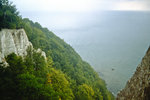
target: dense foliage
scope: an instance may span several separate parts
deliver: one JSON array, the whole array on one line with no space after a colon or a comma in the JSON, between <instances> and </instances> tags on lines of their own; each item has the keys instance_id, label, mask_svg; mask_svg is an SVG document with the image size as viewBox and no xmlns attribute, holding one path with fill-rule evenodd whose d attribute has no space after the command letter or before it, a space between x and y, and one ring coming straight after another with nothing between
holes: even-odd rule
<instances>
[{"instance_id":1,"label":"dense foliage","mask_svg":"<svg viewBox=\"0 0 150 100\"><path fill-rule=\"evenodd\" d=\"M29 55L23 59L15 54L14 53L7 56L6 59L6 60L9 64L9 66L5 68L1 65L0 68L0 94L1 100L56 100L60 99L67 100L72 100L74 96L73 95L71 88L70 90L70 85L65 76L61 71L56 70L53 68L52 67L51 63L47 64L47 63L43 56L40 55L42 54L35 52L33 52L32 55ZM55 83L58 82L60 83Z\"/></svg>"},{"instance_id":2,"label":"dense foliage","mask_svg":"<svg viewBox=\"0 0 150 100\"><path fill-rule=\"evenodd\" d=\"M11 1L10 3L8 0L0 0L0 29L3 28L20 28L22 26L21 23L22 25L21 21L21 17L19 17L19 13L16 8L14 4L13 6Z\"/></svg>"},{"instance_id":3,"label":"dense foliage","mask_svg":"<svg viewBox=\"0 0 150 100\"><path fill-rule=\"evenodd\" d=\"M27 57L23 60L22 58L17 56L14 54L9 55L6 59L10 66L6 68L0 65L0 97L4 100L13 100L11 99L20 100L61 100L59 99L66 100L112 100L114 99L111 93L107 89L104 81L99 78L99 76L88 63L84 62L79 55L75 52L73 48L67 44L61 39L55 35L50 31L46 28L43 28L39 23L35 22L35 23L26 18L22 19L19 15L14 5L7 0L0 0L0 29L5 28L13 29L16 28L24 28L27 34L29 39L32 43L35 49L40 48L46 52L47 57L47 61L42 57L40 53L32 52L29 48Z\"/></svg>"}]
</instances>

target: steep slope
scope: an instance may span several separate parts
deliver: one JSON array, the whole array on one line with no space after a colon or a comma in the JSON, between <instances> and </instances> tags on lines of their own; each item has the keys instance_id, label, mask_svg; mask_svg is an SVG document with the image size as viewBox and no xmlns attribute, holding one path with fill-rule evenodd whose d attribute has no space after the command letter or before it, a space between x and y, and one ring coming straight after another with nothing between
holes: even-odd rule
<instances>
[{"instance_id":1,"label":"steep slope","mask_svg":"<svg viewBox=\"0 0 150 100\"><path fill-rule=\"evenodd\" d=\"M71 89L70 90L70 85L67 79L66 80L67 76L65 76L62 72L52 68L52 61L53 60L49 59L47 61L45 53L40 49L34 49L31 42L29 42L28 38L24 30L25 29L2 29L0 32L0 44L1 42L0 49L1 53L0 58L2 59L0 62L0 94L1 100L56 100L60 99L65 100L73 100L74 96Z\"/></svg>"},{"instance_id":2,"label":"steep slope","mask_svg":"<svg viewBox=\"0 0 150 100\"><path fill-rule=\"evenodd\" d=\"M146 53L146 54L142 60L141 64L137 67L136 71L132 77L127 83L124 89L121 91L120 92L117 96L117 100L150 100L150 47L147 52Z\"/></svg>"},{"instance_id":3,"label":"steep slope","mask_svg":"<svg viewBox=\"0 0 150 100\"><path fill-rule=\"evenodd\" d=\"M28 19L23 19L24 25L25 26L23 26L30 40L35 48L39 48L39 47L44 51L46 52L46 55L51 57L54 63L54 67L59 70L60 70L64 73L69 77L69 82L71 83L71 87L75 96L75 100L81 100L83 99L78 99L84 95L81 93L78 95L79 93L78 92L82 92L78 88L83 86L85 84L89 87L91 87L94 92L95 92L93 96L96 96L92 99L96 99L96 98L101 100L103 97L103 100L109 100L114 99L112 94L107 90L106 85L105 83L88 63L82 60L80 56L76 53L72 47L64 42L63 40L58 37L53 33L46 28L42 28L42 26L38 23L37 22L35 23L31 21ZM86 100L91 100L90 98L86 98ZM85 96L87 97L86 94ZM86 91L85 89L84 91Z\"/></svg>"},{"instance_id":4,"label":"steep slope","mask_svg":"<svg viewBox=\"0 0 150 100\"><path fill-rule=\"evenodd\" d=\"M20 98L28 99L25 98L27 92L27 98L30 98L30 96L26 90L31 89L30 93L34 95L28 100L35 100L33 97L37 98L36 100L59 100L57 99L67 100L114 100L113 96L107 89L105 83L88 63L82 60L80 56L75 52L73 48L46 28L43 28L39 23L35 22L35 23L28 19L27 18L23 19L19 16L15 6L14 6L6 0L0 0L0 13L1 11L0 18L1 23L0 25L0 29L6 28L9 29L24 29L28 37L30 42L32 43L34 48L36 49L40 48L46 53L47 57L47 63L43 59L38 52L33 53L29 50L24 62L19 56L18 58L15 54L7 55L6 60L11 65L5 69L0 65L0 75L1 79L0 84L0 92L4 92L7 96L7 92L11 93L10 97L13 98L17 97L18 95L17 93L25 92L23 96L20 93ZM8 88L6 87L9 86L14 90L18 90L18 88L22 88L18 91L14 92L17 96L13 97L12 91L6 91L4 87ZM15 83L19 82L21 81L21 87L18 87ZM18 54L18 49L13 49L14 53ZM30 83L34 82L36 84L25 84L26 82L25 80ZM8 75L14 74L14 78ZM36 90L32 92L32 86ZM21 51L22 46L19 46L19 50ZM23 41L22 39L20 40L19 39L16 41ZM27 85L27 88L22 86ZM5 32L1 32L2 35ZM7 79L10 79L8 83ZM38 95L36 97L36 92ZM4 46L1 48L5 48ZM21 78L22 80L20 80L20 76ZM19 81L18 79L19 76ZM32 80L33 77L33 82ZM6 84L8 85L3 85Z\"/></svg>"}]
</instances>

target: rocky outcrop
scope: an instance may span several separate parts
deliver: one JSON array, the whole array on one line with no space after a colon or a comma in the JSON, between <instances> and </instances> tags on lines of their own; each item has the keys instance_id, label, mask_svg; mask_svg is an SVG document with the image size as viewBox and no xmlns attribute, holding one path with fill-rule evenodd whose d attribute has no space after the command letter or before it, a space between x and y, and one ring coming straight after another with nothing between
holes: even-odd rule
<instances>
[{"instance_id":1,"label":"rocky outcrop","mask_svg":"<svg viewBox=\"0 0 150 100\"><path fill-rule=\"evenodd\" d=\"M133 76L132 77L127 83L124 89L118 93L117 98L117 100L150 100L150 47L147 52L146 53L146 54L142 60L141 64L138 66Z\"/></svg>"},{"instance_id":2,"label":"rocky outcrop","mask_svg":"<svg viewBox=\"0 0 150 100\"><path fill-rule=\"evenodd\" d=\"M27 36L24 30L25 29L17 29L19 30L13 29L2 29L0 32L0 62L5 62L5 57L10 54L13 53L17 54L18 56L22 56L22 57L27 55L27 49L30 47L32 50L33 48L31 41L30 43ZM45 59L46 57L45 52L41 51L43 50L38 49L37 52L41 52L41 53L44 57Z\"/></svg>"},{"instance_id":3,"label":"rocky outcrop","mask_svg":"<svg viewBox=\"0 0 150 100\"><path fill-rule=\"evenodd\" d=\"M41 54L46 60L46 53L40 49L38 48L36 51L36 52L41 53Z\"/></svg>"}]
</instances>

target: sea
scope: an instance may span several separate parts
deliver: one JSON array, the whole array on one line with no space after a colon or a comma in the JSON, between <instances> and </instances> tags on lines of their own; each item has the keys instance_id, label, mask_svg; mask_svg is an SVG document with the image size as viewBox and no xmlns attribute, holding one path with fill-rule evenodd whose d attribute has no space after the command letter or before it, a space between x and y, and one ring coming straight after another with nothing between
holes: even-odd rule
<instances>
[{"instance_id":1,"label":"sea","mask_svg":"<svg viewBox=\"0 0 150 100\"><path fill-rule=\"evenodd\" d=\"M108 89L116 96L119 91L124 88L128 80L131 78L135 71L137 67L140 63L150 45L150 12L142 11L105 11L100 13L96 12L91 14L86 14L81 17L83 18L79 20L77 24L78 27L65 29L66 30L55 30L55 33L66 42L72 46L82 58L83 60L88 62L95 70L103 80L105 80Z\"/></svg>"}]
</instances>

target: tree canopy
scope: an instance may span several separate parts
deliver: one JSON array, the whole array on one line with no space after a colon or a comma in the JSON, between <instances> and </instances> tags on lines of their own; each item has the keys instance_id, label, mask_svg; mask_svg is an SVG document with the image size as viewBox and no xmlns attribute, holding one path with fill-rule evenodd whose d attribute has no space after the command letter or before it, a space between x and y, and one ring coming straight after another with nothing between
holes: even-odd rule
<instances>
[{"instance_id":1,"label":"tree canopy","mask_svg":"<svg viewBox=\"0 0 150 100\"><path fill-rule=\"evenodd\" d=\"M19 14L16 8L12 3L7 0L0 0L0 29L6 28L10 29L23 28L26 32L29 39L32 43L35 49L40 48L46 52L47 57L47 61L42 57L40 53L32 52L29 48L28 55L23 59L15 54L11 54L5 58L8 63L9 63L9 67L5 68L0 64L0 96L2 100L41 100L113 100L114 98L112 94L107 90L105 83L88 63L82 60L80 56L75 52L73 48L46 28L43 28L37 21L35 23L27 18L23 19Z\"/></svg>"}]
</instances>

